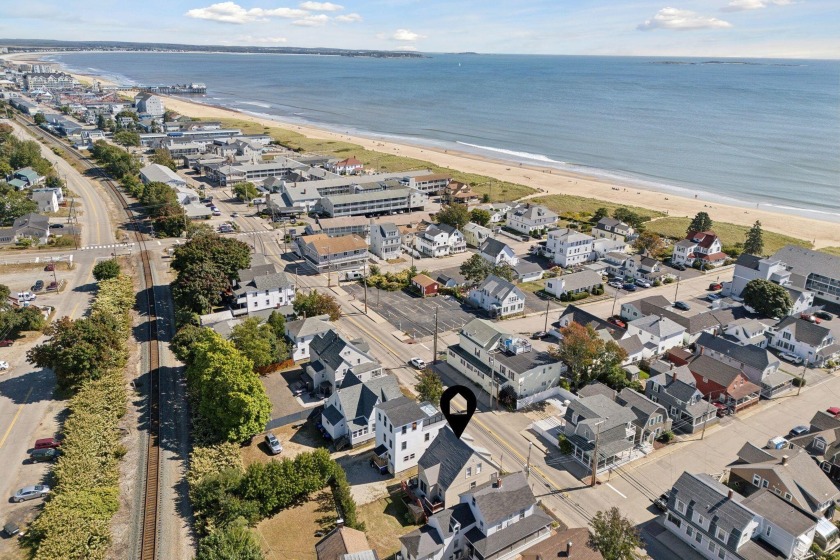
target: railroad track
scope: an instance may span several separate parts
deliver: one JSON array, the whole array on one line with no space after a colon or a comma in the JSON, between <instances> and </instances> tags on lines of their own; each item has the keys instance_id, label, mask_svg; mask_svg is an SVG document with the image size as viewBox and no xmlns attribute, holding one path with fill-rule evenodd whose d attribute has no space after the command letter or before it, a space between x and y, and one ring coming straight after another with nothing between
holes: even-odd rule
<instances>
[{"instance_id":1,"label":"railroad track","mask_svg":"<svg viewBox=\"0 0 840 560\"><path fill-rule=\"evenodd\" d=\"M158 522L160 479L160 365L155 294L146 237L141 233L138 222L126 199L116 185L95 162L71 149L51 135L38 127L30 120L16 116L17 122L62 151L65 155L79 163L84 168L92 171L96 178L110 190L118 202L128 221L134 225L132 232L139 247L146 295L146 304L148 335L149 385L148 396L149 434L147 445L143 506L142 535L140 546L140 560L157 560L159 526Z\"/></svg>"}]
</instances>

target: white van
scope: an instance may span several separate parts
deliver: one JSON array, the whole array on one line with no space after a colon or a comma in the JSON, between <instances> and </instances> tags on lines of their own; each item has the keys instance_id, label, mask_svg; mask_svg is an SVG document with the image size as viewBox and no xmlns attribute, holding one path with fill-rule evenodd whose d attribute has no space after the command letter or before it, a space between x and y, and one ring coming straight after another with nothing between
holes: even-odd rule
<instances>
[{"instance_id":1,"label":"white van","mask_svg":"<svg viewBox=\"0 0 840 560\"><path fill-rule=\"evenodd\" d=\"M358 270L349 270L344 272L340 274L340 279L343 280L349 281L362 279L364 276L362 271Z\"/></svg>"}]
</instances>

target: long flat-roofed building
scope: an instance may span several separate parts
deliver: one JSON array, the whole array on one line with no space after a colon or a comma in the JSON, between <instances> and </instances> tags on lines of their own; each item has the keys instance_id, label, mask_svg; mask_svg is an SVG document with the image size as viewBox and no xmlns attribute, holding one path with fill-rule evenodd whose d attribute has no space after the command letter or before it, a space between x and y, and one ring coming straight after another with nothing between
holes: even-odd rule
<instances>
[{"instance_id":1,"label":"long flat-roofed building","mask_svg":"<svg viewBox=\"0 0 840 560\"><path fill-rule=\"evenodd\" d=\"M345 194L331 195L323 197L318 205L322 212L332 217L378 214L379 215L418 210L423 210L427 199L426 195L412 188L401 187L392 188L384 182L372 188L363 188L369 185L361 186L356 192Z\"/></svg>"},{"instance_id":2,"label":"long flat-roofed building","mask_svg":"<svg viewBox=\"0 0 840 560\"><path fill-rule=\"evenodd\" d=\"M320 273L330 271L362 268L369 255L367 243L360 237L356 235L347 235L336 237L330 237L325 234L301 236L297 241L297 251L305 260L308 266Z\"/></svg>"}]
</instances>

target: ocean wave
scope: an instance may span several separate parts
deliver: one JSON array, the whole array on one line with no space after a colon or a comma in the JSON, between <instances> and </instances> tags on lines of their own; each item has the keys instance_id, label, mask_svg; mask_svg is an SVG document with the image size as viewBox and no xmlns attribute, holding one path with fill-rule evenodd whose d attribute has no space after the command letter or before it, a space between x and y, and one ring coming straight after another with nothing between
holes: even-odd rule
<instances>
[{"instance_id":1,"label":"ocean wave","mask_svg":"<svg viewBox=\"0 0 840 560\"><path fill-rule=\"evenodd\" d=\"M462 145L484 150L503 154L514 157L527 159L549 163L564 164L565 162L551 159L545 155L497 148L457 141L455 143Z\"/></svg>"},{"instance_id":2,"label":"ocean wave","mask_svg":"<svg viewBox=\"0 0 840 560\"><path fill-rule=\"evenodd\" d=\"M266 103L253 101L239 101L238 103L240 104L257 106L263 108L268 109L272 108L272 105Z\"/></svg>"}]
</instances>

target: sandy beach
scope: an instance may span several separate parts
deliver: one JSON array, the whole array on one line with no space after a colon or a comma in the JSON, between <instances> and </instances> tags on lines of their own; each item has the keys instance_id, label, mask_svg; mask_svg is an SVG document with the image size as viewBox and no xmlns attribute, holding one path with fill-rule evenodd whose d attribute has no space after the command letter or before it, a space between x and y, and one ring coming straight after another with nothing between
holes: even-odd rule
<instances>
[{"instance_id":1,"label":"sandy beach","mask_svg":"<svg viewBox=\"0 0 840 560\"><path fill-rule=\"evenodd\" d=\"M665 212L670 216L688 217L705 210L714 221L725 222L749 226L759 219L764 229L811 241L815 248L840 245L840 224L781 212L718 203L712 196L700 191L692 198L641 188L636 185L590 177L582 174L534 165L502 162L463 152L430 148L334 132L312 126L300 125L191 101L187 99L173 96L164 96L166 108L191 117L206 119L232 118L250 121L265 126L288 129L312 138L352 142L370 150L419 159L452 169L485 175L497 179L526 185L539 191L535 196L555 194L567 194L638 206ZM97 77L73 74L79 79L89 82L94 78L107 85L108 81ZM41 57L30 55L11 56L19 61L32 61Z\"/></svg>"}]
</instances>

